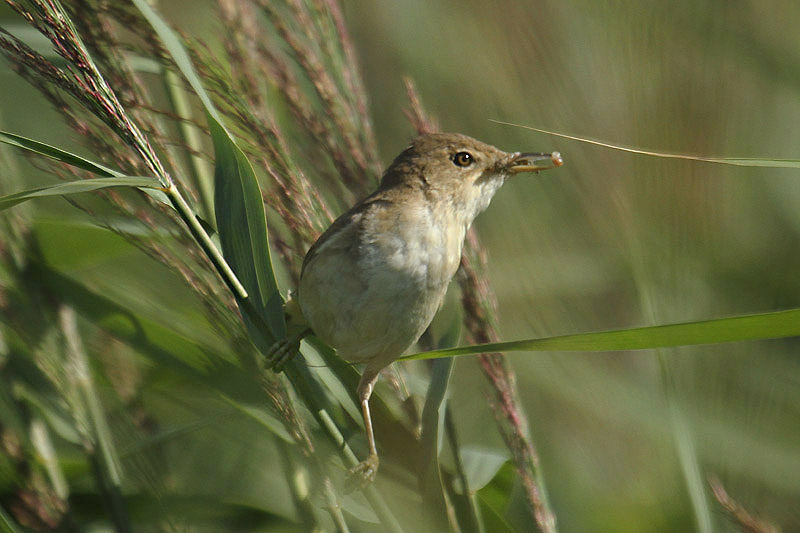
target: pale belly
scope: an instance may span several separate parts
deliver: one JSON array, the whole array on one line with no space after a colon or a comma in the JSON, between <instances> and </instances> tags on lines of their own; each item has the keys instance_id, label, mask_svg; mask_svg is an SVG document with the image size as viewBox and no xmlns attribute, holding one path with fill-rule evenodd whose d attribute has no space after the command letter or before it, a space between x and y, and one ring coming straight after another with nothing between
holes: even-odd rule
<instances>
[{"instance_id":1,"label":"pale belly","mask_svg":"<svg viewBox=\"0 0 800 533\"><path fill-rule=\"evenodd\" d=\"M361 240L358 247L339 246L334 242L324 248L304 270L298 291L298 299L303 313L316 335L335 348L341 357L350 361L379 360L387 364L398 357L417 340L431 322L443 299L448 285L458 266L463 238L463 230L451 235L439 230L435 224L429 224L424 231L410 234L399 231L383 231L380 239Z\"/></svg>"}]
</instances>

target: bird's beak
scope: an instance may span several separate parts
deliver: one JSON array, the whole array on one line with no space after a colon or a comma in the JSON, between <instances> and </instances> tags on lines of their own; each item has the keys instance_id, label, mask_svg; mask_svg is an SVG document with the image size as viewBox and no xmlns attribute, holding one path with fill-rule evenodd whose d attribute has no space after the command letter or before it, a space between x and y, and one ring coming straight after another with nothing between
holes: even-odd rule
<instances>
[{"instance_id":1,"label":"bird's beak","mask_svg":"<svg viewBox=\"0 0 800 533\"><path fill-rule=\"evenodd\" d=\"M523 153L518 152L511 154L511 158L506 167L506 171L510 174L515 174L523 172L536 172L553 168L563 165L563 160L559 152L545 153L540 152L530 153Z\"/></svg>"}]
</instances>

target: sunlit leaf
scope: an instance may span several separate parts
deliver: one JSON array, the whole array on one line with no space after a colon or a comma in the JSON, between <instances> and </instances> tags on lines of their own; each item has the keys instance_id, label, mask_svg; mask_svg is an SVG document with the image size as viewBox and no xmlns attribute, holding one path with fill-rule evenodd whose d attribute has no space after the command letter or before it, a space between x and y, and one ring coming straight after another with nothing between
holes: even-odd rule
<instances>
[{"instance_id":1,"label":"sunlit leaf","mask_svg":"<svg viewBox=\"0 0 800 533\"><path fill-rule=\"evenodd\" d=\"M248 293L247 298L237 298L246 325L252 341L262 353L266 353L276 339L286 337L286 328L282 304L270 258L265 210L253 167L226 128L212 101L195 72L189 57L179 38L164 20L143 0L133 0L135 4L152 26L175 61L178 67L204 105L215 150L215 212L218 235L226 260ZM313 404L315 413L326 410L336 417L341 416L341 409L330 402L329 397L305 365L296 358L288 362L286 371L301 396Z\"/></svg>"},{"instance_id":2,"label":"sunlit leaf","mask_svg":"<svg viewBox=\"0 0 800 533\"><path fill-rule=\"evenodd\" d=\"M67 195L88 192L111 187L120 187L124 186L155 189L161 186L156 178L138 177L108 177L106 178L96 178L67 182L28 190L0 197L0 210L4 210L23 202L36 198Z\"/></svg>"},{"instance_id":3,"label":"sunlit leaf","mask_svg":"<svg viewBox=\"0 0 800 533\"><path fill-rule=\"evenodd\" d=\"M94 162L77 155L55 147L51 145L4 131L0 131L0 142L2 142L40 154L105 177L126 177L123 173L107 167L99 163Z\"/></svg>"},{"instance_id":4,"label":"sunlit leaf","mask_svg":"<svg viewBox=\"0 0 800 533\"><path fill-rule=\"evenodd\" d=\"M151 25L172 57L181 72L205 107L215 151L215 207L218 232L224 255L249 295L246 301L240 301L244 313L251 320L265 320L273 337L257 343L262 350L268 348L273 340L285 336L285 325L282 308L282 301L278 292L269 251L265 211L259 187L252 166L225 127L220 115L195 72L189 56L180 39L159 14L144 0L133 0L136 6ZM254 328L252 324L248 324L248 329L259 337L266 333L262 328Z\"/></svg>"},{"instance_id":5,"label":"sunlit leaf","mask_svg":"<svg viewBox=\"0 0 800 533\"><path fill-rule=\"evenodd\" d=\"M720 343L772 339L800 336L800 309L789 310L683 323L577 334L466 346L425 352L404 356L402 360L425 359L492 352L525 351L619 351Z\"/></svg>"},{"instance_id":6,"label":"sunlit leaf","mask_svg":"<svg viewBox=\"0 0 800 533\"><path fill-rule=\"evenodd\" d=\"M461 450L462 459L469 486L469 491L476 491L481 489L491 481L496 475L500 469L509 459L509 454L507 450L472 446L464 446Z\"/></svg>"},{"instance_id":7,"label":"sunlit leaf","mask_svg":"<svg viewBox=\"0 0 800 533\"><path fill-rule=\"evenodd\" d=\"M281 301L271 263L268 242L265 212L260 190L252 167L243 153L219 124L209 117L209 122L216 155L215 174L215 199L217 228L225 257L249 294L249 299L256 313L265 319L274 338L282 338L286 333Z\"/></svg>"}]
</instances>

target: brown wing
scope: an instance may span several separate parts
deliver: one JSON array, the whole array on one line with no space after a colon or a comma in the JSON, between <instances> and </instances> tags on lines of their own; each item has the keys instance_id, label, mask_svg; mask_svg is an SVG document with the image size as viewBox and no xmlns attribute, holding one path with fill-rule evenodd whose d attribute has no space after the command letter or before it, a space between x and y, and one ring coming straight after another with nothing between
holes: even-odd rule
<instances>
[{"instance_id":1,"label":"brown wing","mask_svg":"<svg viewBox=\"0 0 800 533\"><path fill-rule=\"evenodd\" d=\"M372 209L377 205L388 202L382 196L380 190L353 207L349 210L337 218L332 224L317 240L309 249L304 259L301 271L301 278L306 267L313 259L317 254L322 246L329 242L334 235L341 237L346 237L342 240L347 242L354 248L358 246L360 239L361 221L365 213Z\"/></svg>"}]
</instances>

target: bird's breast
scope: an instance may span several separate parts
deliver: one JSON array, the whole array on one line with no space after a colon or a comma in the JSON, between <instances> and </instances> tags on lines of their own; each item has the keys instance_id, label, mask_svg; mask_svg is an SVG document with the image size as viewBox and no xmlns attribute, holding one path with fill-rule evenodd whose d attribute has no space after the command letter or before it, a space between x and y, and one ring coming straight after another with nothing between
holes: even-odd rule
<instances>
[{"instance_id":1,"label":"bird's breast","mask_svg":"<svg viewBox=\"0 0 800 533\"><path fill-rule=\"evenodd\" d=\"M337 349L343 358L355 361L376 359L388 363L414 343L429 324L442 301L448 285L459 265L465 228L446 212L424 206L401 206L387 202L359 214L318 246L304 268L298 291L299 302L304 315L317 335Z\"/></svg>"},{"instance_id":2,"label":"bird's breast","mask_svg":"<svg viewBox=\"0 0 800 533\"><path fill-rule=\"evenodd\" d=\"M392 217L386 217L377 223L381 226L380 231L370 232L369 242L365 242L361 257L366 270L375 269L392 277L398 282L403 282L421 290L434 290L446 287L458 268L465 232L465 228L452 217L448 217L447 213L437 212L432 208L405 209Z\"/></svg>"}]
</instances>

